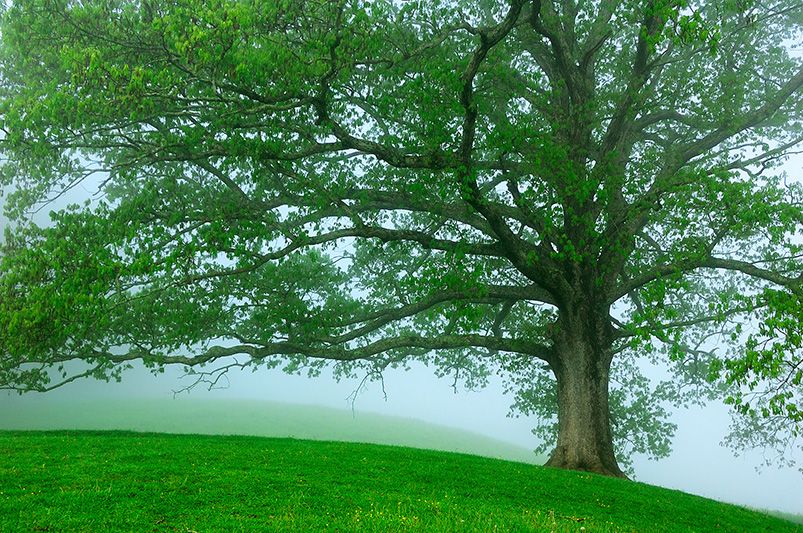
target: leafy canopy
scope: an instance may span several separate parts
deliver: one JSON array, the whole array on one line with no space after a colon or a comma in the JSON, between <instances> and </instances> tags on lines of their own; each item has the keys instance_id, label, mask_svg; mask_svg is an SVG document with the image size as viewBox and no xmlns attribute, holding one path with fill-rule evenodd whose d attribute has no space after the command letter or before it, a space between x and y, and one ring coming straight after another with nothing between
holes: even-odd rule
<instances>
[{"instance_id":1,"label":"leafy canopy","mask_svg":"<svg viewBox=\"0 0 803 533\"><path fill-rule=\"evenodd\" d=\"M474 387L498 371L517 393L517 410L542 415L545 435L554 430L555 384L549 370L561 315L585 301L605 320L609 351L615 354L611 397L613 433L620 449L666 455L673 426L665 420L667 406L728 392L738 410L800 423L803 187L775 170L803 139L803 66L789 45L800 41L803 10L796 0L760 3L747 0L451 1L17 0L3 12L0 57L2 184L15 186L5 210L17 222L6 238L0 270L0 387L43 391L85 375L115 379L131 360L140 360L157 370L167 364L205 365L200 378L212 380L231 366L266 366L314 373L333 360L339 375L380 376L383 369L419 360ZM81 184L90 184L100 192L86 203L59 210L45 229L25 222L27 213ZM648 363L670 366L669 378L656 386L641 374ZM74 374L62 364L78 359L88 366ZM777 393L750 397L769 382Z\"/></svg>"}]
</instances>

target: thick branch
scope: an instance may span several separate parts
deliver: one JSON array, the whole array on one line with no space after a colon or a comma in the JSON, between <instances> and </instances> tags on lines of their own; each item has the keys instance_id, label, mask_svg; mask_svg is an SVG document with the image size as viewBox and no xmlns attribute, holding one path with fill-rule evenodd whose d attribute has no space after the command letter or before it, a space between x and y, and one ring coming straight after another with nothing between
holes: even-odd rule
<instances>
[{"instance_id":1,"label":"thick branch","mask_svg":"<svg viewBox=\"0 0 803 533\"><path fill-rule=\"evenodd\" d=\"M440 304L458 301L485 304L496 304L504 302L508 305L523 300L540 302L554 305L554 301L549 294L535 286L531 285L527 287L509 286L494 286L468 290L456 291L446 291L432 295L417 302L396 308L374 312L362 317L348 321L351 324L371 322L363 326L342 335L317 338L316 340L330 344L337 344L350 341L369 334L383 326L395 321L415 315Z\"/></svg>"},{"instance_id":2,"label":"thick branch","mask_svg":"<svg viewBox=\"0 0 803 533\"><path fill-rule=\"evenodd\" d=\"M799 292L803 286L803 273L795 278L789 277L773 271L757 267L751 263L737 260L725 259L709 256L701 258L692 259L682 262L654 266L649 272L628 281L613 291L609 301L613 303L629 293L642 287L655 280L693 271L702 268L710 268L740 272L754 278L761 279L789 289L795 292Z\"/></svg>"},{"instance_id":3,"label":"thick branch","mask_svg":"<svg viewBox=\"0 0 803 533\"><path fill-rule=\"evenodd\" d=\"M258 260L248 266L232 269L214 271L181 280L179 284L193 283L199 281L219 277L237 275L254 271L270 261L281 259L304 247L319 245L351 237L376 238L384 242L403 241L416 242L426 249L435 249L445 251L458 251L471 255L495 257L504 257L506 252L496 243L483 243L471 244L443 239L437 239L424 232L409 230L397 230L374 227L364 226L361 227L341 229L314 236L296 240L290 244L276 251L259 256Z\"/></svg>"},{"instance_id":4,"label":"thick branch","mask_svg":"<svg viewBox=\"0 0 803 533\"><path fill-rule=\"evenodd\" d=\"M521 272L530 279L553 290L557 284L551 271L536 265L535 257L539 258L540 262L547 262L548 258L542 252L514 234L499 211L485 200L476 181L473 157L474 140L476 132L477 110L474 101L474 79L482 62L490 50L508 34L514 26L523 6L523 0L511 3L511 7L502 23L491 29L480 33L480 44L475 50L467 68L462 77L463 85L460 96L460 102L464 110L461 144L459 154L461 162L460 173L461 185L466 187L465 200L486 219L494 232L504 246L506 255Z\"/></svg>"},{"instance_id":5,"label":"thick branch","mask_svg":"<svg viewBox=\"0 0 803 533\"><path fill-rule=\"evenodd\" d=\"M795 75L785 83L781 89L767 99L763 105L737 119L727 121L714 131L683 148L679 153L678 158L675 164L678 168L693 158L702 154L726 140L745 130L759 126L770 118L786 103L790 96L794 94L803 87L803 67L801 67Z\"/></svg>"},{"instance_id":6,"label":"thick branch","mask_svg":"<svg viewBox=\"0 0 803 533\"><path fill-rule=\"evenodd\" d=\"M158 356L142 350L134 349L122 354L114 354L106 351L92 350L80 359L107 361L114 364L121 364L138 360L144 360L162 365L171 365L175 364L193 367L210 363L219 359L240 355L246 355L257 361L276 355L299 356L336 361L370 360L376 356L392 350L415 349L437 350L450 349L479 348L520 354L547 360L551 355L551 347L538 343L516 339L474 334L442 335L430 337L415 335L403 335L385 338L356 347L316 346L293 341L286 341L258 344L241 344L230 346L213 346L201 353L194 355L172 355ZM64 362L78 358L75 353L69 357L58 358L42 362L49 365ZM27 361L33 364L37 361Z\"/></svg>"}]
</instances>

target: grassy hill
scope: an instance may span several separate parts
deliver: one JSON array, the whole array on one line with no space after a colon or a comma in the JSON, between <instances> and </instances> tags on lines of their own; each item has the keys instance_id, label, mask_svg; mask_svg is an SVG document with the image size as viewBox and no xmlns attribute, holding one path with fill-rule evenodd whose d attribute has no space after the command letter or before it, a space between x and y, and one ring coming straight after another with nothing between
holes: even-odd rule
<instances>
[{"instance_id":1,"label":"grassy hill","mask_svg":"<svg viewBox=\"0 0 803 533\"><path fill-rule=\"evenodd\" d=\"M245 435L374 443L459 452L518 461L542 464L544 460L526 448L468 431L431 424L412 419L322 407L247 400L200 400L192 398L166 399L88 400L55 402L48 399L14 398L4 406L0 402L0 430L53 430L60 429L105 430L230 435Z\"/></svg>"},{"instance_id":2,"label":"grassy hill","mask_svg":"<svg viewBox=\"0 0 803 533\"><path fill-rule=\"evenodd\" d=\"M147 434L120 432L0 432L0 531L255 531L642 531L802 531L796 525L752 511L679 492L621 480L473 456L407 448L348 443L250 437Z\"/></svg>"}]
</instances>

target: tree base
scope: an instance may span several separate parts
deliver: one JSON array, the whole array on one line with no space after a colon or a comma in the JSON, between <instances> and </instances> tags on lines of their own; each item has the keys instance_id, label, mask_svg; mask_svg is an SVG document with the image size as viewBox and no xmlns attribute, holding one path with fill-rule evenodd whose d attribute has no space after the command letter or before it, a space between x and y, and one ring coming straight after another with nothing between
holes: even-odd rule
<instances>
[{"instance_id":1,"label":"tree base","mask_svg":"<svg viewBox=\"0 0 803 533\"><path fill-rule=\"evenodd\" d=\"M565 448L562 450L555 449L549 459L544 466L569 470L589 472L606 476L629 479L625 473L621 470L615 460L611 461L605 461L601 458L592 456L588 457L568 457Z\"/></svg>"}]
</instances>

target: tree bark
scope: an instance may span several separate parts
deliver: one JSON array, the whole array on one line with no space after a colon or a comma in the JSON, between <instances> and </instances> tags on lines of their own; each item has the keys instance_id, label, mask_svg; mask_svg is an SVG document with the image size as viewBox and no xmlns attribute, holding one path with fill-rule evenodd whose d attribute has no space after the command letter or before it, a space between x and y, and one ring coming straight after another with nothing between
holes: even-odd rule
<instances>
[{"instance_id":1,"label":"tree bark","mask_svg":"<svg viewBox=\"0 0 803 533\"><path fill-rule=\"evenodd\" d=\"M614 453L608 402L610 369L612 356L603 328L594 327L602 322L586 319L561 322L555 345L555 356L550 365L557 381L558 419L558 434L556 447L546 465L566 469L587 471L617 477L626 477L618 465Z\"/></svg>"}]
</instances>

